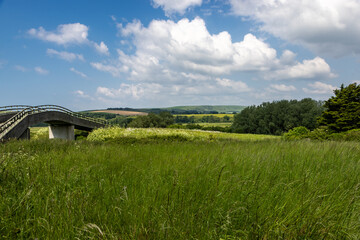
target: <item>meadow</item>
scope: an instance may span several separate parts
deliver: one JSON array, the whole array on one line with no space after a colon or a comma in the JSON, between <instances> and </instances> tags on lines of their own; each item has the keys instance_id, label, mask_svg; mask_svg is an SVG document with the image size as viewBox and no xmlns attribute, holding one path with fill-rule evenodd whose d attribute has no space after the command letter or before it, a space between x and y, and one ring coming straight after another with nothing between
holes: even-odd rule
<instances>
[{"instance_id":1,"label":"meadow","mask_svg":"<svg viewBox=\"0 0 360 240\"><path fill-rule=\"evenodd\" d=\"M360 175L360 146L358 142L312 141L307 140L285 141L278 137L239 134L232 138L223 133L170 129L142 129L127 131L113 128L108 131L100 129L89 135L88 140L72 142L42 139L27 141L14 141L0 145L0 239L7 239L230 239L360 239Z\"/></svg>"}]
</instances>

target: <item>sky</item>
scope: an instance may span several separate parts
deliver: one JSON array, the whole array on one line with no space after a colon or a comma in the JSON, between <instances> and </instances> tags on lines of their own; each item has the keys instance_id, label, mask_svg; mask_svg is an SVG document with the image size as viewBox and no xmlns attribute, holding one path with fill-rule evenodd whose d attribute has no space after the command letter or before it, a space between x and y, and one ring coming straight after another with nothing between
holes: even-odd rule
<instances>
[{"instance_id":1,"label":"sky","mask_svg":"<svg viewBox=\"0 0 360 240\"><path fill-rule=\"evenodd\" d=\"M335 88L355 82L360 83L360 0L75 0L0 0L0 106L23 104L29 105L56 104L75 110L84 110L114 107L165 107L187 105L257 105L268 101L310 98L318 100L325 100L332 96Z\"/></svg>"}]
</instances>

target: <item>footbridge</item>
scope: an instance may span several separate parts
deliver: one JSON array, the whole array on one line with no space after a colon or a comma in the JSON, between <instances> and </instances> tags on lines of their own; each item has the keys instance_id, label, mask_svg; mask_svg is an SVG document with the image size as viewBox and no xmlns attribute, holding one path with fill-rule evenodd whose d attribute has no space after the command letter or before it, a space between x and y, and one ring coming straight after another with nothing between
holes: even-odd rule
<instances>
[{"instance_id":1,"label":"footbridge","mask_svg":"<svg viewBox=\"0 0 360 240\"><path fill-rule=\"evenodd\" d=\"M38 106L18 105L1 107L0 108L0 141L5 141L11 139L30 139L30 132L29 127L37 124L44 123L49 124L49 138L58 138L72 140L74 139L74 129L89 131L91 131L96 128L104 127L107 125L107 121L101 119L91 118L75 112L63 107L55 105L42 105Z\"/></svg>"}]
</instances>

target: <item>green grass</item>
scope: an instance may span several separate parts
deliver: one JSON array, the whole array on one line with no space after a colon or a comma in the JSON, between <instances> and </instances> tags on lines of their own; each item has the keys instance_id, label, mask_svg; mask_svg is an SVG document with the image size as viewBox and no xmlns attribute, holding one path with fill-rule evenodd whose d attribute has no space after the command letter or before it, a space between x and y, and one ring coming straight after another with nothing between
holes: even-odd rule
<instances>
[{"instance_id":1,"label":"green grass","mask_svg":"<svg viewBox=\"0 0 360 240\"><path fill-rule=\"evenodd\" d=\"M120 142L147 141L161 140L164 141L170 141L174 140L179 141L217 141L226 140L249 141L253 141L269 139L278 140L281 138L277 136L266 135L244 134L225 133L221 132L211 131L194 130L184 129L178 129L144 128L128 128L112 127L110 128L104 128L95 130L89 134L88 139L90 141L113 141Z\"/></svg>"},{"instance_id":2,"label":"green grass","mask_svg":"<svg viewBox=\"0 0 360 240\"><path fill-rule=\"evenodd\" d=\"M286 239L360 239L360 174L360 145L355 142L270 141L233 141L228 140L210 141L202 139L202 141L163 141L135 142L122 144L82 141L70 142L54 140L15 141L0 145L0 239L7 239Z\"/></svg>"},{"instance_id":3,"label":"green grass","mask_svg":"<svg viewBox=\"0 0 360 240\"><path fill-rule=\"evenodd\" d=\"M49 127L31 127L30 130L30 139L35 140L44 139L48 139L49 137Z\"/></svg>"}]
</instances>

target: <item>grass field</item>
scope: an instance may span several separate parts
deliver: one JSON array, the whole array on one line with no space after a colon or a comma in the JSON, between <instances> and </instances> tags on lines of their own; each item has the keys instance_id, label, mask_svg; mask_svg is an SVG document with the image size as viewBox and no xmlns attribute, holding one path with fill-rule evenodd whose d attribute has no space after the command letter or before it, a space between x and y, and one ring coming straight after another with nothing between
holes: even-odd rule
<instances>
[{"instance_id":1,"label":"grass field","mask_svg":"<svg viewBox=\"0 0 360 240\"><path fill-rule=\"evenodd\" d=\"M144 116L149 114L142 112L131 111L117 110L94 110L96 111L92 111L90 112L97 113L109 113L116 114L124 116Z\"/></svg>"},{"instance_id":2,"label":"grass field","mask_svg":"<svg viewBox=\"0 0 360 240\"><path fill-rule=\"evenodd\" d=\"M155 140L166 141L220 141L224 140L241 141L277 140L280 140L280 137L276 136L266 135L244 134L227 133L211 131L194 130L184 129L165 129L157 128L159 129L151 128L128 128L112 127L105 129L98 129L89 134L88 138L86 138L90 141L101 141L128 142L134 142L139 141L146 142Z\"/></svg>"},{"instance_id":3,"label":"grass field","mask_svg":"<svg viewBox=\"0 0 360 240\"><path fill-rule=\"evenodd\" d=\"M230 122L221 122L219 123L195 123L198 125L206 127L229 127L233 124Z\"/></svg>"},{"instance_id":4,"label":"grass field","mask_svg":"<svg viewBox=\"0 0 360 240\"><path fill-rule=\"evenodd\" d=\"M70 142L54 140L15 141L0 145L0 239L7 239L289 239L360 239L360 176L360 144L355 142L328 142L267 140L247 141L237 141L215 137L218 141L204 137L189 141L184 138L151 138L153 132L147 133L140 129L138 133L131 132L135 141L124 143L115 142L81 141ZM148 135L148 142L138 141Z\"/></svg>"},{"instance_id":5,"label":"grass field","mask_svg":"<svg viewBox=\"0 0 360 240\"><path fill-rule=\"evenodd\" d=\"M208 116L213 116L217 117L222 118L226 116L228 116L232 119L234 116L234 114L177 114L174 116L184 116L191 117L200 118Z\"/></svg>"}]
</instances>

